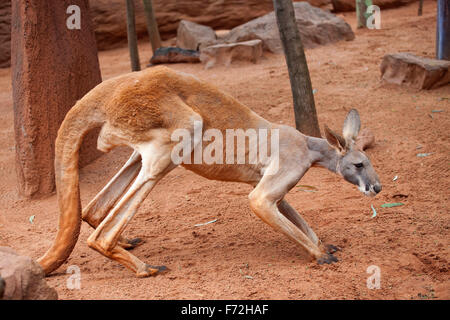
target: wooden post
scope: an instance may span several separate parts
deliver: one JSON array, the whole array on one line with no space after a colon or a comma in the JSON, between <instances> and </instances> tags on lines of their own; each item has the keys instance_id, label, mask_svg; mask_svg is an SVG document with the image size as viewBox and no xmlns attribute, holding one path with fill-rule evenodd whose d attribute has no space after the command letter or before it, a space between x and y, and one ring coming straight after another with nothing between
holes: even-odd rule
<instances>
[{"instance_id":1,"label":"wooden post","mask_svg":"<svg viewBox=\"0 0 450 320\"><path fill-rule=\"evenodd\" d=\"M423 8L423 0L419 0L418 15L418 16L422 16Z\"/></svg>"},{"instance_id":2,"label":"wooden post","mask_svg":"<svg viewBox=\"0 0 450 320\"><path fill-rule=\"evenodd\" d=\"M356 0L356 8L357 24L357 28L367 28L367 19L370 15L367 15L367 8L372 5L372 1L370 0Z\"/></svg>"},{"instance_id":3,"label":"wooden post","mask_svg":"<svg viewBox=\"0 0 450 320\"><path fill-rule=\"evenodd\" d=\"M148 32L152 48L153 53L159 48L161 47L161 41L157 22L154 13L153 9L152 0L143 0L146 18Z\"/></svg>"},{"instance_id":4,"label":"wooden post","mask_svg":"<svg viewBox=\"0 0 450 320\"><path fill-rule=\"evenodd\" d=\"M31 0L13 0L12 4L11 45L11 68L13 99L15 141L16 169L19 193L24 196L37 198L51 194L55 190L54 171L55 141L59 127L66 114L75 104L81 98L101 81L95 36L89 13L88 0L63 0L53 1ZM98 131L91 131L84 139L81 150L80 165L85 157L87 163L102 154L96 150ZM69 28L70 21L79 21L79 27Z\"/></svg>"},{"instance_id":5,"label":"wooden post","mask_svg":"<svg viewBox=\"0 0 450 320\"><path fill-rule=\"evenodd\" d=\"M135 24L135 11L134 0L126 0L127 26L127 34L129 50L131 63L131 67L132 71L140 71L140 65L138 49L137 42L137 38Z\"/></svg>"},{"instance_id":6,"label":"wooden post","mask_svg":"<svg viewBox=\"0 0 450 320\"><path fill-rule=\"evenodd\" d=\"M450 60L450 4L448 0L438 0L437 13L437 21L436 44L436 55L437 59L444 60Z\"/></svg>"},{"instance_id":7,"label":"wooden post","mask_svg":"<svg viewBox=\"0 0 450 320\"><path fill-rule=\"evenodd\" d=\"M292 0L273 0L280 36L282 42L289 74L294 105L294 109L296 128L304 134L317 137L321 136L317 117L309 72L305 55L299 31L297 27Z\"/></svg>"}]
</instances>

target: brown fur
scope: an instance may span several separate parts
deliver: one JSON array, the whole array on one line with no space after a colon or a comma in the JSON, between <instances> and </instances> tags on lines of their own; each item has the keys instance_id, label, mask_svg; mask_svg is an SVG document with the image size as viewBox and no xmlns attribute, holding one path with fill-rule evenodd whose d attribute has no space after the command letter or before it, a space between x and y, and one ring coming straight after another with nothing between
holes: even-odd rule
<instances>
[{"instance_id":1,"label":"brown fur","mask_svg":"<svg viewBox=\"0 0 450 320\"><path fill-rule=\"evenodd\" d=\"M317 163L334 171L342 154L331 147L329 143L337 145L338 137L326 130L331 142L321 139L307 137L291 127L272 124L217 88L192 76L160 66L110 79L100 84L87 94L70 110L60 128L56 142L55 170L60 216L58 232L52 246L39 261L46 274L58 268L69 256L77 240L81 218L96 229L88 239L88 245L106 256L123 264L141 277L155 274L163 268L149 266L124 249L129 247L131 242L121 238L121 234L136 212L140 204L160 179L176 166L172 161L170 155L176 143L171 140L171 134L177 129L187 129L192 135L197 121L201 121L203 132L208 129L219 129L225 138L227 129L279 129L279 169L274 175L265 173L275 163L271 160L254 164L181 164L186 168L210 179L246 182L256 187L249 196L250 206L258 217L302 246L320 262L330 263L335 261L306 222L283 198L311 166ZM78 179L78 151L84 135L91 129L98 126L102 127L98 139L98 148L106 152L119 145L127 145L135 150L129 161L81 213ZM348 138L353 145L352 137L357 135L355 121L360 119L355 110L347 120ZM250 152L246 143L246 156ZM227 146L224 140L224 154Z\"/></svg>"}]
</instances>

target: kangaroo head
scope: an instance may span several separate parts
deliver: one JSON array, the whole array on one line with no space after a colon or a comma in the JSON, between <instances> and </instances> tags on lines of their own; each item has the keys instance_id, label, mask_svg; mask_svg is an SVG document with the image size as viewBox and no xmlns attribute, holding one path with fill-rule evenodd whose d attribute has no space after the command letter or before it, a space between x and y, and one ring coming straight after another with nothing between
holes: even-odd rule
<instances>
[{"instance_id":1,"label":"kangaroo head","mask_svg":"<svg viewBox=\"0 0 450 320\"><path fill-rule=\"evenodd\" d=\"M357 186L359 190L367 196L374 196L381 191L381 184L377 175L367 155L360 149L356 146L355 141L360 129L360 118L356 109L349 110L349 112L345 120L343 130L343 136L340 136L325 125L325 133L328 143L337 150L338 155L336 172L349 182Z\"/></svg>"}]
</instances>

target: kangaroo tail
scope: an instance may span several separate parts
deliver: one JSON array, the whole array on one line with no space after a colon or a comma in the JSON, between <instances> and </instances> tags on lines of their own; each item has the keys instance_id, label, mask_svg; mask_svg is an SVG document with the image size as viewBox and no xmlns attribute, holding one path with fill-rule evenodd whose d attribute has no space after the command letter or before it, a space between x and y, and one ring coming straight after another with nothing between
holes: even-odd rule
<instances>
[{"instance_id":1,"label":"kangaroo tail","mask_svg":"<svg viewBox=\"0 0 450 320\"><path fill-rule=\"evenodd\" d=\"M55 145L55 180L60 214L57 235L51 247L38 261L46 275L57 269L70 255L77 241L80 230L81 220L81 205L79 187L79 177L78 168L79 150L83 139L89 130L99 126L104 122L102 113L96 108L90 107L81 99L67 114L58 132Z\"/></svg>"}]
</instances>

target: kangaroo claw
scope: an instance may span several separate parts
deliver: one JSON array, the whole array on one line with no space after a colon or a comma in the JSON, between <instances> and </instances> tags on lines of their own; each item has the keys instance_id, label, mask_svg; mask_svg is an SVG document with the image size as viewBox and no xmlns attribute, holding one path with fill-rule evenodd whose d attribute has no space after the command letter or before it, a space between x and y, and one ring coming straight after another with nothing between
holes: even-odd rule
<instances>
[{"instance_id":1,"label":"kangaroo claw","mask_svg":"<svg viewBox=\"0 0 450 320\"><path fill-rule=\"evenodd\" d=\"M130 240L125 238L123 238L119 241L119 245L123 248L127 250L131 250L141 245L145 242L143 239L139 238L135 238Z\"/></svg>"},{"instance_id":2,"label":"kangaroo claw","mask_svg":"<svg viewBox=\"0 0 450 320\"><path fill-rule=\"evenodd\" d=\"M145 269L137 272L136 276L141 278L145 277L154 276L168 270L169 269L165 266L153 266L146 264L145 265Z\"/></svg>"},{"instance_id":3,"label":"kangaroo claw","mask_svg":"<svg viewBox=\"0 0 450 320\"><path fill-rule=\"evenodd\" d=\"M333 244L329 244L325 246L326 249L329 254L332 254L338 251L341 251L341 248L337 246L331 245Z\"/></svg>"},{"instance_id":4,"label":"kangaroo claw","mask_svg":"<svg viewBox=\"0 0 450 320\"><path fill-rule=\"evenodd\" d=\"M336 257L329 253L327 253L325 254L317 260L318 264L322 265L323 264L331 264L335 262L338 262L338 259Z\"/></svg>"}]
</instances>

